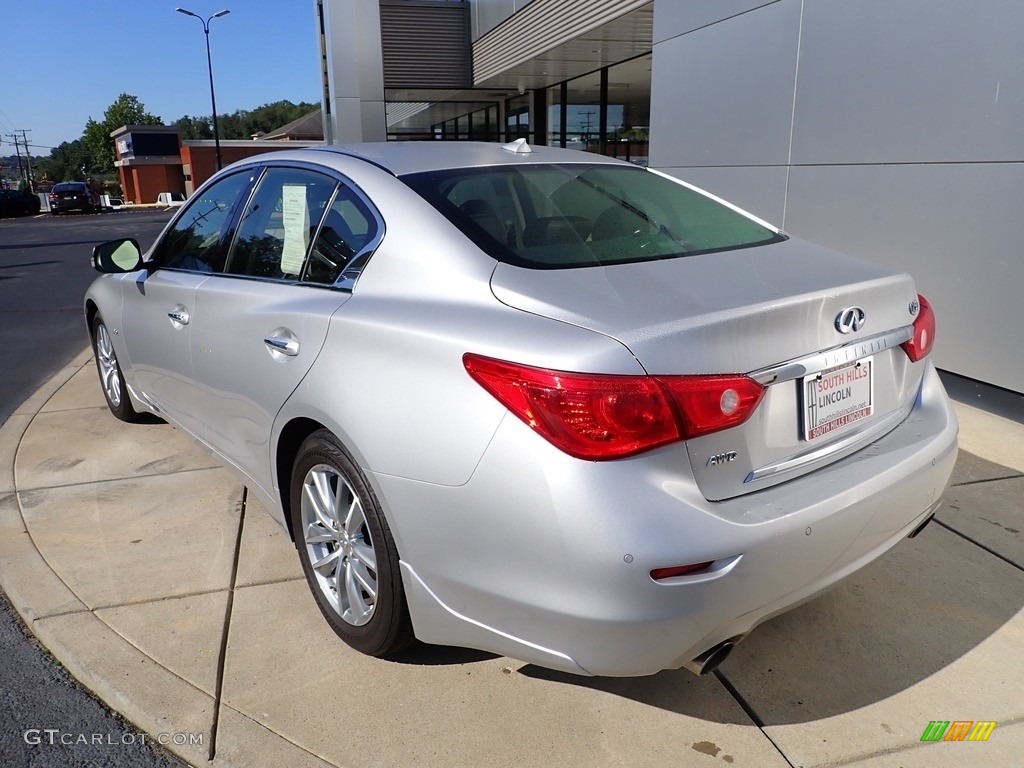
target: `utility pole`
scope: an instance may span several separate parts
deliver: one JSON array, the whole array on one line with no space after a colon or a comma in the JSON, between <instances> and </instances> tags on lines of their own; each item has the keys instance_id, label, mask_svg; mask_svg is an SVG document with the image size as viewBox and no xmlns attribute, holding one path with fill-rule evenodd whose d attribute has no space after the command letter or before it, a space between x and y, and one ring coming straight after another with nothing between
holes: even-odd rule
<instances>
[{"instance_id":1,"label":"utility pole","mask_svg":"<svg viewBox=\"0 0 1024 768\"><path fill-rule=\"evenodd\" d=\"M31 162L31 155L26 135L26 129L21 129L22 139L26 152L27 174L27 179L30 193L35 193L34 177Z\"/></svg>"},{"instance_id":2,"label":"utility pole","mask_svg":"<svg viewBox=\"0 0 1024 768\"><path fill-rule=\"evenodd\" d=\"M24 169L21 158L20 152L20 148L17 135L15 133L6 134L14 141L18 162L19 172L19 176L22 180L28 182L25 178Z\"/></svg>"}]
</instances>

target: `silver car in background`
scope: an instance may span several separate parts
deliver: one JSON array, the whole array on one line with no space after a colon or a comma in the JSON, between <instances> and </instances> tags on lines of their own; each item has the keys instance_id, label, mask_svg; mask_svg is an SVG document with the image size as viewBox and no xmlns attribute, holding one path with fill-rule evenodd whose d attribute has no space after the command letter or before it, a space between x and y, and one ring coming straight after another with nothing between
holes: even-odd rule
<instances>
[{"instance_id":1,"label":"silver car in background","mask_svg":"<svg viewBox=\"0 0 1024 768\"><path fill-rule=\"evenodd\" d=\"M935 316L909 276L804 243L714 197L659 173L591 154L530 146L515 144L393 143L284 151L242 161L223 170L194 195L145 254L133 239L105 243L93 253L100 276L86 294L85 309L103 390L112 413L125 421L156 413L209 447L292 536L315 601L340 638L364 653L385 657L420 641L478 648L580 675L643 675L681 666L705 673L757 624L814 596L916 533L936 511L956 458L957 421L930 358Z\"/></svg>"}]
</instances>

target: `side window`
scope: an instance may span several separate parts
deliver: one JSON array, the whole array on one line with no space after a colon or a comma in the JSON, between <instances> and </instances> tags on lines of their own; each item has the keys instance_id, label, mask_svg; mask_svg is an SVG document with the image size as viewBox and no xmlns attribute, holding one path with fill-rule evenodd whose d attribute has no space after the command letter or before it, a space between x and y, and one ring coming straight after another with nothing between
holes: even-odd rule
<instances>
[{"instance_id":1,"label":"side window","mask_svg":"<svg viewBox=\"0 0 1024 768\"><path fill-rule=\"evenodd\" d=\"M226 244L222 239L231 218L231 213L237 197L246 189L252 177L252 171L244 171L224 178L197 196L186 206L174 225L165 235L155 254L154 259L159 267L198 271L210 273L221 271L225 262Z\"/></svg>"},{"instance_id":2,"label":"side window","mask_svg":"<svg viewBox=\"0 0 1024 768\"><path fill-rule=\"evenodd\" d=\"M232 274L277 279L300 279L307 250L337 183L332 179L317 173L293 168L271 168L264 175L242 214L225 272Z\"/></svg>"},{"instance_id":3,"label":"side window","mask_svg":"<svg viewBox=\"0 0 1024 768\"><path fill-rule=\"evenodd\" d=\"M341 184L328 210L313 247L303 281L322 284L334 284L347 269L355 277L353 270L359 270L367 254L355 259L377 237L379 230L376 219L363 201L350 187Z\"/></svg>"}]
</instances>

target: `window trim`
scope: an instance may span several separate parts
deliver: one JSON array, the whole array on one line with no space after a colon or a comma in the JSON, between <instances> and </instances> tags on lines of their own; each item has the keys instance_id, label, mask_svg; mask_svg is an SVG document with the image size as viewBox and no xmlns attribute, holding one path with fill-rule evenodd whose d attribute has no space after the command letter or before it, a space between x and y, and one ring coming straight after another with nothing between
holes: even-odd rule
<instances>
[{"instance_id":1,"label":"window trim","mask_svg":"<svg viewBox=\"0 0 1024 768\"><path fill-rule=\"evenodd\" d=\"M303 267L298 280L292 280L221 272L209 273L152 264L155 269L168 269L234 279L254 280L284 285L293 285L352 292L366 264L375 253L387 232L385 222L379 210L357 184L344 174L332 168L314 163L295 160L265 160L237 169L238 172L254 172L249 186L236 198L236 204L223 237L227 242L228 256L234 246L242 213L249 204L264 177L269 170L277 168L290 168L319 174L335 182L329 202L304 255ZM362 201L376 225L376 234L349 260L349 266L358 263L355 267L348 266L333 284L305 282L300 279L305 275L313 243L319 235L329 207L336 198L340 184L344 184ZM185 206L168 225L152 252L154 256L163 238L190 206ZM218 174L201 187L193 197L197 197L216 182L232 174Z\"/></svg>"},{"instance_id":2,"label":"window trim","mask_svg":"<svg viewBox=\"0 0 1024 768\"><path fill-rule=\"evenodd\" d=\"M313 164L289 163L270 163L264 162L259 164L260 172L246 195L244 202L233 216L228 233L229 237L228 251L225 268L229 265L237 239L238 231L241 221L242 212L247 209L256 195L267 175L272 171L279 168L291 168L317 174L335 184L327 201L333 201L338 187L338 182L334 175ZM315 240L315 234L307 246L304 255L299 280L287 280L283 278L267 277L223 271L215 274L225 277L242 278L282 284L298 284L307 267L312 245ZM326 207L317 225L316 234L318 235L327 211Z\"/></svg>"},{"instance_id":3,"label":"window trim","mask_svg":"<svg viewBox=\"0 0 1024 768\"><path fill-rule=\"evenodd\" d=\"M223 274L223 272L204 272L200 270L161 265L157 261L157 257L169 234L179 221L183 219L209 188L232 176L249 172L253 174L247 185L242 187L236 195L232 203L232 209L218 241L218 245L230 247L233 242L236 227L241 208L238 204L240 200L248 201L253 190L262 176L261 164L255 163L237 168L229 173L217 174L200 187L168 223L148 253L148 259L141 265L149 271L162 270L195 274L212 275Z\"/></svg>"}]
</instances>

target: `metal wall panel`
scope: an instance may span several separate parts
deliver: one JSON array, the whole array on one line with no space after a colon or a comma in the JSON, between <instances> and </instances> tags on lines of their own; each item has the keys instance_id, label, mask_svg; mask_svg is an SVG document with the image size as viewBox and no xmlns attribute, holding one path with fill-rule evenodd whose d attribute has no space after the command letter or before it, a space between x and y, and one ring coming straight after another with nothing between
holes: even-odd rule
<instances>
[{"instance_id":1,"label":"metal wall panel","mask_svg":"<svg viewBox=\"0 0 1024 768\"><path fill-rule=\"evenodd\" d=\"M919 289L934 304L938 321L934 359L940 368L1019 392L1024 390L1024 312L1021 308L1021 288L1024 284L1024 262L1021 253L1020 200L1024 182L1024 164L968 164L796 167L791 172L786 228L799 236L878 263L894 266L913 274Z\"/></svg>"},{"instance_id":2,"label":"metal wall panel","mask_svg":"<svg viewBox=\"0 0 1024 768\"><path fill-rule=\"evenodd\" d=\"M559 45L570 41L630 11L649 4L650 0L546 0L533 0L523 9L473 43L473 80L478 84Z\"/></svg>"},{"instance_id":3,"label":"metal wall panel","mask_svg":"<svg viewBox=\"0 0 1024 768\"><path fill-rule=\"evenodd\" d=\"M794 163L848 163L1024 160L1024 2L1003 0L855 0L805 0L793 150Z\"/></svg>"},{"instance_id":4,"label":"metal wall panel","mask_svg":"<svg viewBox=\"0 0 1024 768\"><path fill-rule=\"evenodd\" d=\"M706 3L656 0L654 36L651 163L719 193L801 237L911 272L940 315L935 362L949 371L1024 393L1024 315L1018 295L1024 282L1019 205L1024 182L1024 47L1019 41L1024 24L1024 3L1014 0L784 0L686 32L712 17ZM792 109L791 152L782 152L784 113Z\"/></svg>"},{"instance_id":5,"label":"metal wall panel","mask_svg":"<svg viewBox=\"0 0 1024 768\"><path fill-rule=\"evenodd\" d=\"M663 0L655 4L655 29L654 42L658 43L675 36L681 35L779 0L710 0Z\"/></svg>"},{"instance_id":6,"label":"metal wall panel","mask_svg":"<svg viewBox=\"0 0 1024 768\"><path fill-rule=\"evenodd\" d=\"M380 18L384 84L385 88L464 88L470 86L471 70L469 45L470 29L469 5L465 3L443 3L389 2L382 0L380 4Z\"/></svg>"},{"instance_id":7,"label":"metal wall panel","mask_svg":"<svg viewBox=\"0 0 1024 768\"><path fill-rule=\"evenodd\" d=\"M651 164L657 167L784 164L788 161L801 0L783 0L720 23L656 44L652 75L651 114Z\"/></svg>"}]
</instances>

